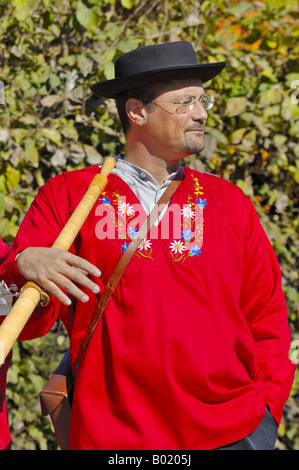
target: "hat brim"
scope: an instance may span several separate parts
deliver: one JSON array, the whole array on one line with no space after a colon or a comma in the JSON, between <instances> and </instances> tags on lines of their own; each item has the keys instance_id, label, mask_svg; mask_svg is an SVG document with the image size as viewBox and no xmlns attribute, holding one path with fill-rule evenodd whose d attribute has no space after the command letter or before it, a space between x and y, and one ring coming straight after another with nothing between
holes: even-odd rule
<instances>
[{"instance_id":1,"label":"hat brim","mask_svg":"<svg viewBox=\"0 0 299 470\"><path fill-rule=\"evenodd\" d=\"M91 91L96 95L100 97L111 98L116 98L117 95L123 92L139 87L147 86L147 85L164 81L171 80L189 78L198 78L204 83L214 78L222 71L226 64L226 62L220 62L218 63L210 63L187 66L177 66L174 68L163 68L156 70L152 70L147 72L100 82L95 84L90 87Z\"/></svg>"}]
</instances>

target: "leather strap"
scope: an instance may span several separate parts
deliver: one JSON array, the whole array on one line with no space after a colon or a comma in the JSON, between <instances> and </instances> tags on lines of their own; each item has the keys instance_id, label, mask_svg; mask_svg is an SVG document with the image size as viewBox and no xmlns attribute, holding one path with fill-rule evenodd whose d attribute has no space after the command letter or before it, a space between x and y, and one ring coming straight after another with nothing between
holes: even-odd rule
<instances>
[{"instance_id":1,"label":"leather strap","mask_svg":"<svg viewBox=\"0 0 299 470\"><path fill-rule=\"evenodd\" d=\"M113 272L104 290L96 307L87 330L84 338L79 349L75 363L75 374L77 374L80 362L89 341L116 286L130 260L140 244L152 227L157 219L163 211L181 182L180 180L174 179L170 184L150 213L120 259Z\"/></svg>"}]
</instances>

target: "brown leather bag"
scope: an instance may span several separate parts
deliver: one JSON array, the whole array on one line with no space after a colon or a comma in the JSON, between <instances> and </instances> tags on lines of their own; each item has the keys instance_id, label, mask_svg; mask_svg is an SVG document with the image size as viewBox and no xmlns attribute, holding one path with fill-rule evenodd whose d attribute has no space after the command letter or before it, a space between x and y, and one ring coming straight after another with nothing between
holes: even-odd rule
<instances>
[{"instance_id":1,"label":"brown leather bag","mask_svg":"<svg viewBox=\"0 0 299 470\"><path fill-rule=\"evenodd\" d=\"M72 403L72 399L75 383L75 378L72 372L70 361L69 349L56 370L40 393L40 400L42 416L50 416L59 445L62 450L69 450L70 446L70 427ZM179 185L181 181L175 179L171 183L161 197L120 259L107 284L103 292L95 310L76 358L75 365L75 376L76 376L80 362L88 343L99 320L125 268L136 250L166 206Z\"/></svg>"},{"instance_id":2,"label":"brown leather bag","mask_svg":"<svg viewBox=\"0 0 299 470\"><path fill-rule=\"evenodd\" d=\"M74 388L74 378L71 367L70 360L70 351L68 350L61 362L49 380L40 393L41 414L44 416L50 415L50 416L59 445L62 450L68 450L70 446L70 424L72 404L72 396Z\"/></svg>"}]
</instances>

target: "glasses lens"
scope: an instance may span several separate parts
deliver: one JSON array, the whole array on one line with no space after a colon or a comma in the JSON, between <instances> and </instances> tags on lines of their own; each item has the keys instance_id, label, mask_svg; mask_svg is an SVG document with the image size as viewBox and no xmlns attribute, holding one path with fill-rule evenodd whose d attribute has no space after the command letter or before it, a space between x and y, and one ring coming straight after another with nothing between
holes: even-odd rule
<instances>
[{"instance_id":1,"label":"glasses lens","mask_svg":"<svg viewBox=\"0 0 299 470\"><path fill-rule=\"evenodd\" d=\"M203 95L200 100L202 103L205 110L209 110L213 107L214 103L214 97L213 95L209 95L205 94L207 95Z\"/></svg>"},{"instance_id":2,"label":"glasses lens","mask_svg":"<svg viewBox=\"0 0 299 470\"><path fill-rule=\"evenodd\" d=\"M193 97L191 97L188 101L179 103L177 106L176 111L177 114L181 114L186 113L192 110L194 106L195 102L195 98Z\"/></svg>"},{"instance_id":3,"label":"glasses lens","mask_svg":"<svg viewBox=\"0 0 299 470\"><path fill-rule=\"evenodd\" d=\"M205 110L209 110L213 107L214 103L214 96L212 95L205 94L198 100L197 100L193 97L189 100L185 102L179 103L179 104L176 109L176 113L179 114L187 113L193 109L196 102L199 101L204 108Z\"/></svg>"}]
</instances>

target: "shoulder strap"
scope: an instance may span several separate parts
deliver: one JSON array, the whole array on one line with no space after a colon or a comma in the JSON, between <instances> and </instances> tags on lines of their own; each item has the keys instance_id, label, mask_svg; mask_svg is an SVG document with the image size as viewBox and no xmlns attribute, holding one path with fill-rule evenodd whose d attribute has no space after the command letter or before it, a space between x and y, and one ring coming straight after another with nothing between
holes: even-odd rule
<instances>
[{"instance_id":1,"label":"shoulder strap","mask_svg":"<svg viewBox=\"0 0 299 470\"><path fill-rule=\"evenodd\" d=\"M113 272L102 294L94 312L84 338L79 349L75 363L75 374L77 374L78 368L83 355L88 343L103 312L121 276L136 250L168 203L181 182L180 180L174 179L165 191L151 212L148 216L120 259Z\"/></svg>"}]
</instances>

